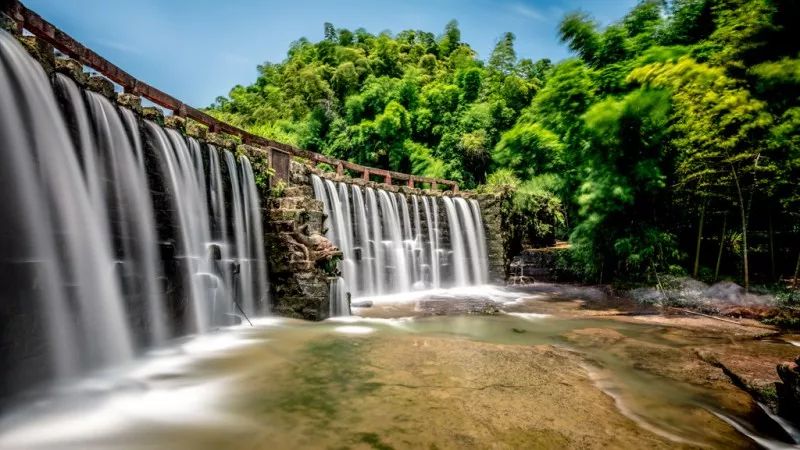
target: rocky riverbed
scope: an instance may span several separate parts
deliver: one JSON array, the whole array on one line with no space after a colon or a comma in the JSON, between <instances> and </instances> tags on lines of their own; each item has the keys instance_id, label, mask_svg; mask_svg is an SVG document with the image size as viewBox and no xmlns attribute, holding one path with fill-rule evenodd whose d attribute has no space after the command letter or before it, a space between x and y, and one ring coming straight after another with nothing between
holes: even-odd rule
<instances>
[{"instance_id":1,"label":"rocky riverbed","mask_svg":"<svg viewBox=\"0 0 800 450\"><path fill-rule=\"evenodd\" d=\"M793 338L754 322L732 323L699 316L662 316L633 302L610 299L600 289L542 284L523 293L493 288L435 292L372 300L372 307L355 309L359 316L314 323L278 318L256 321L256 327L234 327L201 339L187 340L169 352L153 356L128 372L104 376L89 383L41 398L36 407L5 416L0 423L0 448L141 448L165 446L172 448L374 448L750 448L792 445L792 437L754 401L753 392L765 392L763 387L747 388L777 381L776 365L799 354Z\"/></svg>"}]
</instances>

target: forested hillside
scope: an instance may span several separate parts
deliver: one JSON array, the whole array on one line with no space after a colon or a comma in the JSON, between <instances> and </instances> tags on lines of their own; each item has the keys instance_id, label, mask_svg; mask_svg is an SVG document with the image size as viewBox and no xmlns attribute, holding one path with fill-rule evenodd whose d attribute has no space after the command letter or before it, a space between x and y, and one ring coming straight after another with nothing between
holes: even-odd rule
<instances>
[{"instance_id":1,"label":"forested hillside","mask_svg":"<svg viewBox=\"0 0 800 450\"><path fill-rule=\"evenodd\" d=\"M792 0L645 0L617 22L604 28L580 11L566 15L559 26L559 36L576 57L557 63L516 58L513 33L503 34L485 62L461 38L457 22L449 23L442 34L414 30L374 35L362 29L352 31L325 24L325 40L314 43L302 38L291 45L286 61L259 66L259 76L251 86L235 86L227 97L221 97L208 109L214 115L257 134L367 165L457 180L467 188L516 190L518 214L524 215L544 206L550 213L550 224L535 224L572 241L571 264L588 279L647 278L658 272L685 272L710 281L727 275L746 285L753 279L765 283L795 277L800 264L800 19L800 2Z\"/></svg>"}]
</instances>

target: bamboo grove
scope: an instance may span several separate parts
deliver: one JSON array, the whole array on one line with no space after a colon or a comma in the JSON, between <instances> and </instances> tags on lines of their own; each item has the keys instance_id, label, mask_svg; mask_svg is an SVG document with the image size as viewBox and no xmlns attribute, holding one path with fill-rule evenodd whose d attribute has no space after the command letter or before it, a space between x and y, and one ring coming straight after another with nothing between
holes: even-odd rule
<instances>
[{"instance_id":1,"label":"bamboo grove","mask_svg":"<svg viewBox=\"0 0 800 450\"><path fill-rule=\"evenodd\" d=\"M565 15L558 28L559 37L575 56L560 62L516 58L513 33L502 34L489 58L482 60L462 38L455 20L440 34L417 30L371 34L363 29L352 31L325 24L325 38L318 42L301 39L293 43L284 62L262 64L254 84L235 87L207 109L213 115L261 135L366 165L457 180L466 188L514 192L515 215L536 224L533 232L571 241L569 263L574 271L591 280L645 280L660 272L685 273L707 281L730 278L747 286L796 279L800 263L800 27L800 3L795 0L644 0L612 25L602 27L581 11Z\"/></svg>"}]
</instances>

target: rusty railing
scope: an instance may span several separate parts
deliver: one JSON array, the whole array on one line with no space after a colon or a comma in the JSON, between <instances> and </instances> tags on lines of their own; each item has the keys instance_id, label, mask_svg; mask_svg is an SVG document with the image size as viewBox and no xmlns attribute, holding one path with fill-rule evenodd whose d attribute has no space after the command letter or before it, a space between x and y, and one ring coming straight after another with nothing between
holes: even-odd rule
<instances>
[{"instance_id":1,"label":"rusty railing","mask_svg":"<svg viewBox=\"0 0 800 450\"><path fill-rule=\"evenodd\" d=\"M90 67L113 82L121 86L124 92L143 97L181 117L190 118L207 126L211 132L220 132L239 137L243 143L268 148L271 152L271 162L281 158L287 163L290 156L306 159L314 165L325 163L335 168L338 175L344 175L345 169L355 173L365 180L370 180L371 176L382 177L383 183L391 185L396 180L405 181L407 186L415 188L417 183L428 183L432 189L438 189L439 184L458 192L458 185L455 181L417 176L383 169L373 168L338 159L254 135L237 127L230 125L186 104L164 92L137 79L51 24L19 2L13 0L7 14L17 23L17 29L20 34L24 29L48 43L67 56L86 66Z\"/></svg>"}]
</instances>

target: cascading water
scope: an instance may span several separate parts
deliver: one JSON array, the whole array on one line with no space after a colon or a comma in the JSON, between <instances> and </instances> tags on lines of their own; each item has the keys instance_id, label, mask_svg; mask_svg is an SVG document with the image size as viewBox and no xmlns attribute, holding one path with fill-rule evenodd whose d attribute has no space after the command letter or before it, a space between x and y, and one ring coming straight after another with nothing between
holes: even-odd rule
<instances>
[{"instance_id":1,"label":"cascading water","mask_svg":"<svg viewBox=\"0 0 800 450\"><path fill-rule=\"evenodd\" d=\"M0 146L4 163L0 165L0 196L2 200L0 245L3 268L2 272L4 313L10 316L4 320L3 334L16 331L10 317L28 322L27 326L19 327L19 334L34 327L37 332L29 341L29 345L49 344L52 361L50 372L60 377L73 376L85 367L94 367L123 362L133 355L132 337L126 322L124 300L115 274L111 243L108 237L107 220L97 208L100 200L93 197L55 99L49 80L41 68L9 34L0 32ZM5 385L25 382L27 378L41 374L40 364L32 363L14 374L4 370ZM14 358L9 352L3 351L3 358Z\"/></svg>"},{"instance_id":2,"label":"cascading water","mask_svg":"<svg viewBox=\"0 0 800 450\"><path fill-rule=\"evenodd\" d=\"M345 281L342 277L338 277L330 281L329 296L329 314L331 317L338 316L350 316L350 307L347 298L347 290Z\"/></svg>"},{"instance_id":3,"label":"cascading water","mask_svg":"<svg viewBox=\"0 0 800 450\"><path fill-rule=\"evenodd\" d=\"M398 194L369 187L363 188L321 179L318 175L311 175L315 197L322 202L327 217L327 236L343 252L343 263L341 269L345 287L354 298L405 292L415 289L450 287L483 284L488 281L488 266L483 224L478 203L471 199ZM438 202L445 205L448 239L442 241L443 231L440 227Z\"/></svg>"},{"instance_id":4,"label":"cascading water","mask_svg":"<svg viewBox=\"0 0 800 450\"><path fill-rule=\"evenodd\" d=\"M149 121L141 121L132 111L118 107L101 95L81 90L69 77L58 74L51 80L10 34L0 31L0 148L4 164L0 164L0 224L0 277L3 287L0 298L0 366L13 369L0 371L0 401L18 390L49 380L64 380L90 370L117 365L171 337L185 333L202 332L230 322L233 315L266 313L268 291L259 198L249 160L224 151L225 165L218 150Z\"/></svg>"}]
</instances>

